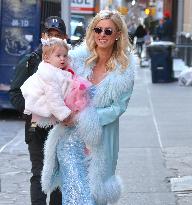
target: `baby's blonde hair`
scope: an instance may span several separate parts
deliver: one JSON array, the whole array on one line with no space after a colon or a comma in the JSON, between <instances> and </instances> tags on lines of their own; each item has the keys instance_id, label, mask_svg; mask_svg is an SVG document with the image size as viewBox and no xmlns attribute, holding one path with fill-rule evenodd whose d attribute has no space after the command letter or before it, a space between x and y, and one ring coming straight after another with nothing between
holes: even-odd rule
<instances>
[{"instance_id":1,"label":"baby's blonde hair","mask_svg":"<svg viewBox=\"0 0 192 205\"><path fill-rule=\"evenodd\" d=\"M96 44L94 40L94 34L93 30L98 23L100 21L104 19L108 19L112 20L115 25L117 29L117 31L120 31L120 35L118 39L119 40L116 40L114 45L113 50L111 57L108 61L106 67L107 65L107 70L112 70L115 68L115 64L116 62L120 64L122 69L126 69L129 63L129 60L127 54L128 50L132 50L132 46L130 42L129 43L128 31L126 23L123 16L117 11L102 10L93 18L87 30L85 40L86 40L86 44L88 48L91 52L91 56L86 60L86 64L89 65L98 60L98 55L96 52Z\"/></svg>"},{"instance_id":2,"label":"baby's blonde hair","mask_svg":"<svg viewBox=\"0 0 192 205\"><path fill-rule=\"evenodd\" d=\"M66 48L66 49L68 53L69 48L67 44L66 40L63 40L58 38L52 37L53 38L41 39L42 45L42 59L45 60L47 56L49 56L53 53L55 49L59 47L63 47Z\"/></svg>"}]
</instances>

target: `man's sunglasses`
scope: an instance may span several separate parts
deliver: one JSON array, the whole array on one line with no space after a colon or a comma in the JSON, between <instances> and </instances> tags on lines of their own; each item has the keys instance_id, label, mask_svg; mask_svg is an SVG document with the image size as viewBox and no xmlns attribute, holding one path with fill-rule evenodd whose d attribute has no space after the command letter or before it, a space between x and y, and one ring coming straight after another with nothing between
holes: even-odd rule
<instances>
[{"instance_id":1,"label":"man's sunglasses","mask_svg":"<svg viewBox=\"0 0 192 205\"><path fill-rule=\"evenodd\" d=\"M105 35L112 35L113 31L111 28L106 28L104 29L99 27L95 27L93 30L95 31L95 33L99 34L103 32L104 32Z\"/></svg>"}]
</instances>

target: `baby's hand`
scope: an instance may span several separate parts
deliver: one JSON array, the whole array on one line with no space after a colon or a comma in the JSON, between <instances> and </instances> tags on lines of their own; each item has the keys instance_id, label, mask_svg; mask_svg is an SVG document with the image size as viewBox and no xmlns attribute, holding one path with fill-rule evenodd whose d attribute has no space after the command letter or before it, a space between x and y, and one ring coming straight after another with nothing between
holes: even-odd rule
<instances>
[{"instance_id":1,"label":"baby's hand","mask_svg":"<svg viewBox=\"0 0 192 205\"><path fill-rule=\"evenodd\" d=\"M75 117L78 112L76 110L75 112L71 112L71 113L67 118L63 120L63 124L66 126L68 126L70 127L74 126L76 122Z\"/></svg>"}]
</instances>

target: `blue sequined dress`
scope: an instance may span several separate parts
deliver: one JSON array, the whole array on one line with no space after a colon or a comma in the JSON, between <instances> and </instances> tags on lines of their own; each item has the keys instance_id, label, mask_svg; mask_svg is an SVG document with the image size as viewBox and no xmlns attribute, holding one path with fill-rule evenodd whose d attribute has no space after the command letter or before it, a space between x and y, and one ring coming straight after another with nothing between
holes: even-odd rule
<instances>
[{"instance_id":1,"label":"blue sequined dress","mask_svg":"<svg viewBox=\"0 0 192 205\"><path fill-rule=\"evenodd\" d=\"M88 169L88 161L86 160L85 151L85 145L83 141L74 133L76 133L75 128L69 128L69 132L74 134L68 137L68 139L64 138L61 137L57 145L57 157L59 164L59 171L61 179L61 183L62 201L62 205L93 205L95 204L90 191L87 167Z\"/></svg>"},{"instance_id":2,"label":"blue sequined dress","mask_svg":"<svg viewBox=\"0 0 192 205\"><path fill-rule=\"evenodd\" d=\"M61 137L59 140L56 148L57 152L57 157L59 164L59 173L61 180L61 187L60 187L62 194L62 205L95 205L93 197L91 194L89 183L88 174L88 160L85 154L85 143L81 139L76 128L72 127L65 130L69 133L66 134L67 138ZM92 98L94 94L95 89L92 85L89 91L90 98Z\"/></svg>"}]
</instances>

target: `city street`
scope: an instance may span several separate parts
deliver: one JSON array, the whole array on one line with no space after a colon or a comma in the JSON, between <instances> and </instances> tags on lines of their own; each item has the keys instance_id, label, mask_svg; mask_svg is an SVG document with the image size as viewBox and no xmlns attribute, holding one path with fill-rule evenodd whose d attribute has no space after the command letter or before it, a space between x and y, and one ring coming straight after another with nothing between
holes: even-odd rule
<instances>
[{"instance_id":1,"label":"city street","mask_svg":"<svg viewBox=\"0 0 192 205\"><path fill-rule=\"evenodd\" d=\"M29 190L30 164L27 149L27 147L24 142L24 122L19 119L17 113L10 111L4 111L0 113L0 164L1 162L0 171L0 205L30 205Z\"/></svg>"},{"instance_id":2,"label":"city street","mask_svg":"<svg viewBox=\"0 0 192 205\"><path fill-rule=\"evenodd\" d=\"M127 110L120 119L120 148L117 172L123 179L124 187L123 195L118 205L192 205L192 190L188 191L173 192L171 185L171 179L177 177L192 176L192 142L191 125L192 119L191 108L192 96L191 87L180 87L177 82L151 84L151 73L149 67L138 67L136 71L134 91ZM29 190L30 165L27 147L24 142L24 122L15 118L12 119L0 116L0 123L0 205L30 205Z\"/></svg>"},{"instance_id":3,"label":"city street","mask_svg":"<svg viewBox=\"0 0 192 205\"><path fill-rule=\"evenodd\" d=\"M42 61L42 68L46 67L45 62L54 65L49 67L59 67L57 77L48 74L36 76L39 82L31 80L25 84L34 84L27 87L25 101L33 96L35 100L29 100L32 108L40 109L43 113L38 110L39 115L48 113L46 103L41 103L53 90L54 94L53 99L59 98L60 87L66 99L71 83L74 93L77 92L80 96L86 86L81 86L77 89L72 77L84 73L93 82L98 85L115 67L115 72L111 74L111 79L101 86L101 91L96 97L96 106L104 106L108 112L108 102L117 102L116 92L127 84L117 85L120 78L114 79L120 64L126 67L126 61L125 57L132 47L137 56L134 89L127 109L120 118L119 152L116 173L122 178L123 188L121 198L116 205L192 205L192 89L192 0L76 0L4 0L0 0L0 127L0 205L31 205L30 192L31 164L28 151L28 147L25 141L25 122L21 117L22 113L15 111L10 101L10 97L14 98L14 104L22 106L23 102L20 98L18 90L26 79L35 72L41 70L38 62ZM65 55L65 63L58 64L51 60L52 56L59 60L54 54L57 50L54 46L61 40L51 39L52 37L61 38L69 45L66 51L71 50L69 58ZM67 82L71 77L70 83L65 83L60 75L61 68L70 72L72 68L76 73L66 77ZM53 82L63 85L49 89L50 82L49 78L54 77ZM91 67L84 72L80 64L85 61L85 67ZM55 114L56 103L52 103L55 107L49 111L59 119ZM36 94L28 96L27 92L38 90ZM86 98L79 97L80 101L86 104ZM94 86L88 94L95 95ZM38 84L45 91L39 93ZM61 118L65 113L60 113L61 108L57 113ZM71 117L63 123L70 124ZM101 93L107 92L113 99ZM114 107L113 112L121 110ZM26 113L31 111L25 106ZM36 152L33 145L31 152ZM128 36L130 45L126 44ZM48 104L54 101L47 99ZM70 95L69 100L62 99L71 103ZM104 196L110 194L103 191ZM178 78L182 71L183 77ZM76 49L83 42L83 46ZM46 51L53 48L53 52ZM108 146L112 146L112 139ZM113 205L111 204L96 204L100 205ZM111 90L114 85L117 89ZM81 205L78 199L78 204L71 205ZM102 118L108 118L108 114ZM22 92L24 96L25 88ZM34 106L36 102L39 106ZM77 108L79 103L77 99ZM109 85L114 82L113 86Z\"/></svg>"}]
</instances>

